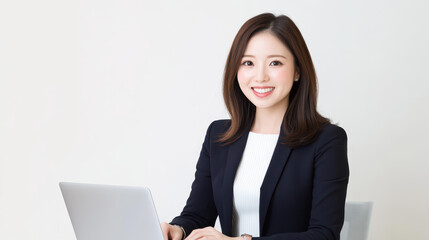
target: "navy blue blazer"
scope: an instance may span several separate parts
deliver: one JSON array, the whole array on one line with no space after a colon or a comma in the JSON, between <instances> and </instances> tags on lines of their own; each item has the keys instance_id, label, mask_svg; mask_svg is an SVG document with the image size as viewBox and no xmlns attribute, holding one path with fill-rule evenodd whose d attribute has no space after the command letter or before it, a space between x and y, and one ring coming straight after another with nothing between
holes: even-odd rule
<instances>
[{"instance_id":1,"label":"navy blue blazer","mask_svg":"<svg viewBox=\"0 0 429 240\"><path fill-rule=\"evenodd\" d=\"M317 240L338 240L344 219L344 209L349 173L347 154L347 135L341 127L330 124L323 129L317 139L312 143L303 147L292 149L280 143L280 139L285 135L281 132L270 163L260 189L260 237L254 237L253 240ZM232 236L233 186L235 175L247 141L250 128L235 142L227 146L223 146L216 141L219 135L227 130L230 124L230 120L219 120L213 122L208 128L196 168L195 179L192 184L192 190L181 215L173 219L170 224L181 225L188 235L195 229L214 225L217 217L219 217L223 235Z\"/></svg>"}]
</instances>

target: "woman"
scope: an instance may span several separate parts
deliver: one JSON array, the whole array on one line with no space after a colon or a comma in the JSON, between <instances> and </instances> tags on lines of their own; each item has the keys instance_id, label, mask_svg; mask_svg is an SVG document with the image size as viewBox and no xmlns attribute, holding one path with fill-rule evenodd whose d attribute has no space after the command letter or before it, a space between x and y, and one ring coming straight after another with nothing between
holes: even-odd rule
<instances>
[{"instance_id":1,"label":"woman","mask_svg":"<svg viewBox=\"0 0 429 240\"><path fill-rule=\"evenodd\" d=\"M196 169L195 178L189 198L181 214L170 223L161 223L165 239L181 240L213 239L220 240L254 240L339 239L344 217L344 207L349 173L347 155L347 136L343 129L332 124L318 113L316 108L317 98L316 74L310 55L303 38L295 24L287 17L283 15L276 17L268 12L248 20L240 29L233 43L226 63L223 90L225 102L232 120L215 120L208 128ZM222 229L222 234L213 228L218 215Z\"/></svg>"}]
</instances>

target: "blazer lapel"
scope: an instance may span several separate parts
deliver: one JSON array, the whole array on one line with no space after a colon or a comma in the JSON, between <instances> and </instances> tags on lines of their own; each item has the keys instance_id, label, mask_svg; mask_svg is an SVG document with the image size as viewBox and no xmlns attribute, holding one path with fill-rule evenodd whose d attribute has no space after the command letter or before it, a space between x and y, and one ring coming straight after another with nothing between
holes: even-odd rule
<instances>
[{"instance_id":1,"label":"blazer lapel","mask_svg":"<svg viewBox=\"0 0 429 240\"><path fill-rule=\"evenodd\" d=\"M228 152L223 182L223 202L224 220L224 224L222 224L222 232L228 236L232 236L232 222L233 200L233 185L236 173L237 170L242 157L249 133L249 129L247 129L240 138L230 145Z\"/></svg>"},{"instance_id":2,"label":"blazer lapel","mask_svg":"<svg viewBox=\"0 0 429 240\"><path fill-rule=\"evenodd\" d=\"M281 132L270 163L260 189L260 207L259 211L260 217L259 216L260 224L260 235L262 232L266 217L271 198L276 187L279 179L282 173L290 154L292 150L285 145L280 143L283 136L282 131Z\"/></svg>"}]
</instances>

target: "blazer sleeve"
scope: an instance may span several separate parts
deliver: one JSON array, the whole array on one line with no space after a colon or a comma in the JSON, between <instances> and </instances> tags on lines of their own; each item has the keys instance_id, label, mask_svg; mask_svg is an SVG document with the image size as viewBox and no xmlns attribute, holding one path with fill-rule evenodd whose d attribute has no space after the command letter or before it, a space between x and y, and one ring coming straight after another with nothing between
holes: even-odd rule
<instances>
[{"instance_id":1,"label":"blazer sleeve","mask_svg":"<svg viewBox=\"0 0 429 240\"><path fill-rule=\"evenodd\" d=\"M196 229L214 225L218 214L215 206L212 188L210 169L210 135L212 127L214 123L212 123L208 128L196 167L195 178L191 186L191 191L184 208L180 215L174 218L170 223L182 226L188 236L194 229Z\"/></svg>"},{"instance_id":2,"label":"blazer sleeve","mask_svg":"<svg viewBox=\"0 0 429 240\"><path fill-rule=\"evenodd\" d=\"M349 176L349 170L347 154L347 136L345 131L340 127L333 125L328 125L322 132L315 144L314 165L313 163L314 173L313 187L312 196L313 194L311 214L308 228L306 232L286 233L281 233L263 237L254 237L253 240L340 240L340 233L344 220L344 213L345 201Z\"/></svg>"}]
</instances>

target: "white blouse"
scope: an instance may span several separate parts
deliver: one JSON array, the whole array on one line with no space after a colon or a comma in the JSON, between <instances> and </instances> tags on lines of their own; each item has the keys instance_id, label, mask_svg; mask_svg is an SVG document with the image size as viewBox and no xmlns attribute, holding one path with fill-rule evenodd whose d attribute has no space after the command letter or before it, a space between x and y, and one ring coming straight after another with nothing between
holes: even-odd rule
<instances>
[{"instance_id":1,"label":"white blouse","mask_svg":"<svg viewBox=\"0 0 429 240\"><path fill-rule=\"evenodd\" d=\"M255 237L259 237L259 210L260 188L271 160L273 153L279 137L279 134L264 134L249 132L249 134L244 152L235 177L233 189L233 236L239 236L244 233L250 234Z\"/></svg>"}]
</instances>

